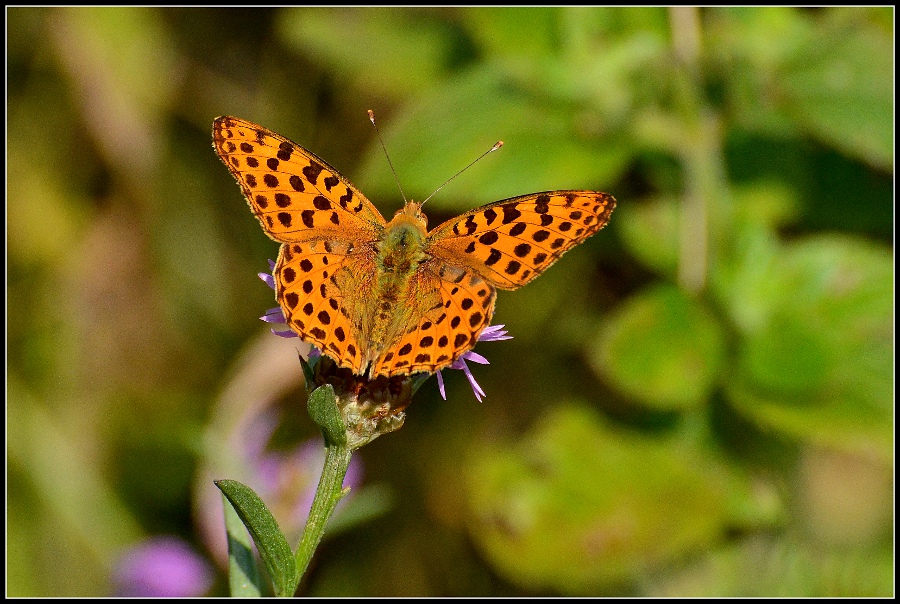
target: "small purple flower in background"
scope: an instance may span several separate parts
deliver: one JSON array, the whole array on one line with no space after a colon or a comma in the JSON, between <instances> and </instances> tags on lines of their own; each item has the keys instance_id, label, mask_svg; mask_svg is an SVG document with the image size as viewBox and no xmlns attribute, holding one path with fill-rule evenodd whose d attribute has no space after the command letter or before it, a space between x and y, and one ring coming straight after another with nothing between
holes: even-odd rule
<instances>
[{"instance_id":1,"label":"small purple flower in background","mask_svg":"<svg viewBox=\"0 0 900 604\"><path fill-rule=\"evenodd\" d=\"M127 550L116 563L112 579L115 595L122 597L195 597L205 595L212 585L214 577L213 571L209 563L180 538L168 536L156 536Z\"/></svg>"}]
</instances>

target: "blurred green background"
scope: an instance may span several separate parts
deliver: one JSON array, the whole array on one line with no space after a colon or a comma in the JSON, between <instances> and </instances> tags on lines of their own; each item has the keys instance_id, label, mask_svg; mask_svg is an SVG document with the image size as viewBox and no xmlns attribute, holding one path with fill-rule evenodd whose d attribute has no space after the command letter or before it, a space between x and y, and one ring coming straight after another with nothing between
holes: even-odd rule
<instances>
[{"instance_id":1,"label":"blurred green background","mask_svg":"<svg viewBox=\"0 0 900 604\"><path fill-rule=\"evenodd\" d=\"M365 111L374 108L404 191L418 200L500 138L507 143L429 201L431 225L490 201L543 190L584 188L611 192L619 202L609 225L527 287L499 295L494 323L504 323L516 339L477 347L492 363L472 369L488 397L479 405L460 372L445 372L449 401L440 400L434 379L419 390L404 427L360 450L370 508L361 521L324 541L301 594L384 596L624 595L889 596L893 593L893 164L894 14L892 8L609 9L573 8L312 9L7 8L7 554L7 593L18 597L111 594L110 574L123 550L151 535L178 535L211 561L222 555L210 537L221 525L212 478L238 478L247 417L277 407L285 420L279 447L317 435L305 411L297 342L275 338L256 318L275 301L256 275L276 254L211 145L211 120L227 113L257 122L300 143L339 169L389 217L403 204ZM211 593L226 593L221 574Z\"/></svg>"}]
</instances>

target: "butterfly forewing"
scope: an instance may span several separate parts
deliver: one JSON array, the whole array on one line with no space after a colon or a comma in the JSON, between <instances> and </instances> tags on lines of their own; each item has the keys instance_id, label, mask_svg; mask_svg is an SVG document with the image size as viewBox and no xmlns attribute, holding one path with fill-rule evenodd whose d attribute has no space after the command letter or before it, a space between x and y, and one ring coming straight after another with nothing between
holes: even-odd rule
<instances>
[{"instance_id":1,"label":"butterfly forewing","mask_svg":"<svg viewBox=\"0 0 900 604\"><path fill-rule=\"evenodd\" d=\"M226 115L216 119L213 126L213 139L216 152L238 181L251 208L267 234L279 242L305 241L311 239L376 239L385 222L375 207L354 186L323 160L294 142L253 123Z\"/></svg>"},{"instance_id":2,"label":"butterfly forewing","mask_svg":"<svg viewBox=\"0 0 900 604\"><path fill-rule=\"evenodd\" d=\"M568 250L602 228L608 221L615 204L613 197L605 193L585 191L554 191L528 195L500 201L484 206L441 224L429 233L427 250L429 254L444 261L471 268L495 286L504 289L515 289L529 282L544 271Z\"/></svg>"}]
</instances>

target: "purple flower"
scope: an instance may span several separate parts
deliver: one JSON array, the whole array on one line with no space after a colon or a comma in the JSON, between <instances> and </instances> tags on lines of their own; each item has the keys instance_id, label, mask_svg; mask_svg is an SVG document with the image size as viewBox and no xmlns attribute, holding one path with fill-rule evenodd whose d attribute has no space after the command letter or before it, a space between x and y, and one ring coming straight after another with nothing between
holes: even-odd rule
<instances>
[{"instance_id":1,"label":"purple flower","mask_svg":"<svg viewBox=\"0 0 900 604\"><path fill-rule=\"evenodd\" d=\"M165 536L157 536L131 548L120 557L115 566L112 579L115 595L122 597L195 597L205 595L212 585L214 576L211 566L186 543L177 537Z\"/></svg>"},{"instance_id":2,"label":"purple flower","mask_svg":"<svg viewBox=\"0 0 900 604\"><path fill-rule=\"evenodd\" d=\"M471 350L466 352L446 369L454 369L463 371L471 386L476 399L480 402L486 394L477 382L474 377L466 362L466 360L481 364L489 364L488 359ZM502 325L490 326L484 329L480 335L478 341L496 341L512 339ZM440 394L445 401L446 395L443 378L441 373L442 369L436 372Z\"/></svg>"}]
</instances>

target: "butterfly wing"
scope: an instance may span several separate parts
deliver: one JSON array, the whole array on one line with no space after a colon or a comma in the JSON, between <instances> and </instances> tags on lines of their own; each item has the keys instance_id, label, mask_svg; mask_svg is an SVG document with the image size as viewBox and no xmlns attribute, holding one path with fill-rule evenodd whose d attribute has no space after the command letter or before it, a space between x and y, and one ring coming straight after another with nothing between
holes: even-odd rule
<instances>
[{"instance_id":1,"label":"butterfly wing","mask_svg":"<svg viewBox=\"0 0 900 604\"><path fill-rule=\"evenodd\" d=\"M350 243L335 241L310 241L282 245L275 268L276 296L288 325L305 341L312 343L342 366L350 368L356 375L364 371L366 344L360 341L361 335L367 333L366 327L359 322L369 315L365 310L367 302L366 293L374 289L375 262L370 251L355 249Z\"/></svg>"},{"instance_id":2,"label":"butterfly wing","mask_svg":"<svg viewBox=\"0 0 900 604\"><path fill-rule=\"evenodd\" d=\"M274 272L277 300L289 325L303 340L314 344L342 365L360 373L363 361L360 317L367 317L365 293L373 290L374 260L374 242L378 241L386 223L372 203L330 165L299 145L263 127L238 118L226 116L217 118L213 125L213 141L216 152L239 183L252 210L269 236L282 244Z\"/></svg>"},{"instance_id":3,"label":"butterfly wing","mask_svg":"<svg viewBox=\"0 0 900 604\"><path fill-rule=\"evenodd\" d=\"M317 240L375 240L386 223L374 205L330 165L303 147L263 127L235 117L225 116L216 118L213 125L213 141L216 152L239 183L252 210L269 236L282 243Z\"/></svg>"},{"instance_id":4,"label":"butterfly wing","mask_svg":"<svg viewBox=\"0 0 900 604\"><path fill-rule=\"evenodd\" d=\"M415 309L417 301L427 300L412 315L418 318L373 365L374 373L388 375L438 370L451 364L474 347L483 329L489 325L493 314L497 288L516 289L532 280L572 247L606 225L616 202L609 194L584 191L555 191L512 198L484 206L439 225L426 237L425 252L431 258L422 265L410 290L407 306Z\"/></svg>"},{"instance_id":5,"label":"butterfly wing","mask_svg":"<svg viewBox=\"0 0 900 604\"><path fill-rule=\"evenodd\" d=\"M430 260L414 277L407 295L406 307L412 309L407 330L396 339L394 344L373 361L372 375L387 375L404 374L424 371L433 372L448 366L473 347L482 331L489 323L494 311L496 290L475 272Z\"/></svg>"},{"instance_id":6,"label":"butterfly wing","mask_svg":"<svg viewBox=\"0 0 900 604\"><path fill-rule=\"evenodd\" d=\"M615 198L605 193L586 191L553 191L522 196L499 201L479 208L439 225L428 234L426 251L436 262L467 269L476 273L492 285L504 289L515 289L529 282L544 271L570 249L605 226L615 206Z\"/></svg>"}]
</instances>

